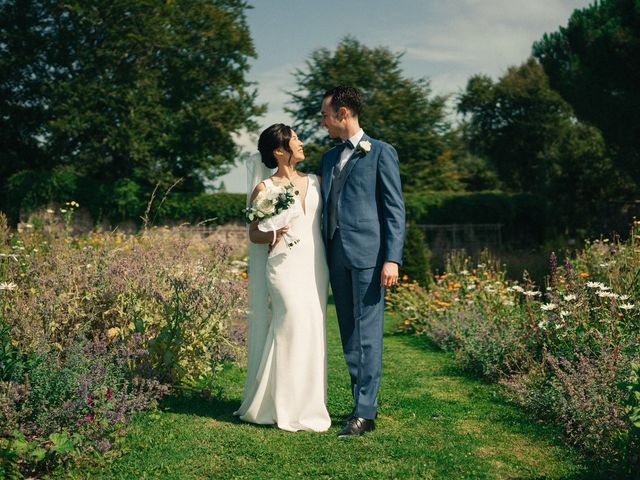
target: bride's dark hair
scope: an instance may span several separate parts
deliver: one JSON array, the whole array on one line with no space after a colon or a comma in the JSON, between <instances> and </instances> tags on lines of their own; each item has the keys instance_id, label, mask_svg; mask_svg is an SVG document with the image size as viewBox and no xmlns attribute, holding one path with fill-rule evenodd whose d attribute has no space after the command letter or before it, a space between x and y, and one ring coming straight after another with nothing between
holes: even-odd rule
<instances>
[{"instance_id":1,"label":"bride's dark hair","mask_svg":"<svg viewBox=\"0 0 640 480\"><path fill-rule=\"evenodd\" d=\"M292 154L289 144L292 137L292 130L290 126L280 123L274 124L264 130L260 135L258 143L258 149L261 155L262 162L269 168L277 168L277 161L272 152L280 147L291 154Z\"/></svg>"}]
</instances>

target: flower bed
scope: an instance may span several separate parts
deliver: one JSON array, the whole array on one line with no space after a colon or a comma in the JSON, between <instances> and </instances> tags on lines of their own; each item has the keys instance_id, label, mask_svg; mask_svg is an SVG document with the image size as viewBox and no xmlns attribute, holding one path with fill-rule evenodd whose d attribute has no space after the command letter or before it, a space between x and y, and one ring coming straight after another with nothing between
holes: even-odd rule
<instances>
[{"instance_id":1,"label":"flower bed","mask_svg":"<svg viewBox=\"0 0 640 480\"><path fill-rule=\"evenodd\" d=\"M94 233L74 238L50 211L41 215L15 233L10 233L0 213L0 477L41 472L78 455L109 450L118 433L135 412L150 408L173 386L207 388L215 381L215 372L221 362L233 357L242 336L232 324L245 310L245 278L230 271L229 248L180 229L152 229L137 235L126 235L115 232Z\"/></svg>"},{"instance_id":2,"label":"flower bed","mask_svg":"<svg viewBox=\"0 0 640 480\"><path fill-rule=\"evenodd\" d=\"M427 289L406 281L389 294L389 303L404 319L399 328L404 332L428 336L440 347L454 352L461 366L489 379L506 385L508 394L538 416L560 423L563 427L568 441L604 461L637 469L640 426L640 241L640 222L635 222L630 240L625 243L605 239L590 243L575 259L558 266L555 254L550 257L550 274L543 290L524 277L522 282L507 281L499 261L486 256L476 265L459 253L450 257L444 274L435 276Z\"/></svg>"}]
</instances>

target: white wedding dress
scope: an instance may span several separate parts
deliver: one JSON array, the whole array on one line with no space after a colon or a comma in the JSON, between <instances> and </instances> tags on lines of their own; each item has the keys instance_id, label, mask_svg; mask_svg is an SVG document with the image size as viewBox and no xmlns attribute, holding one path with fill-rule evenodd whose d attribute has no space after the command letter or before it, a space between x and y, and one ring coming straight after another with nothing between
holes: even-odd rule
<instances>
[{"instance_id":1,"label":"white wedding dress","mask_svg":"<svg viewBox=\"0 0 640 480\"><path fill-rule=\"evenodd\" d=\"M250 305L253 297L254 309L249 315L248 374L241 406L235 413L244 421L259 424L275 424L281 429L289 431L307 430L312 431L325 431L332 425L326 407L327 377L326 342L326 311L329 277L321 231L322 208L319 178L308 174L308 185L303 212L289 224L289 234L300 242L289 248L282 239L268 255L264 269L259 265L250 265L249 282L253 275L266 275L266 293L270 299L271 313L265 301L264 311L255 307L255 294L250 287ZM292 208L302 208L301 199L297 197ZM267 246L251 244L250 248L258 248ZM267 179L264 184L269 188L271 180ZM263 278L253 278L259 282Z\"/></svg>"}]
</instances>

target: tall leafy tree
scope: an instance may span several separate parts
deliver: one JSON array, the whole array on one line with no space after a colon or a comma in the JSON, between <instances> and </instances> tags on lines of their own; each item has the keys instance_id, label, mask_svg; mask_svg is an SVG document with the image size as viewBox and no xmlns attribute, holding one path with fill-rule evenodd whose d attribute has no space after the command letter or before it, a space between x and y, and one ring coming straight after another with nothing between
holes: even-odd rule
<instances>
[{"instance_id":1,"label":"tall leafy tree","mask_svg":"<svg viewBox=\"0 0 640 480\"><path fill-rule=\"evenodd\" d=\"M450 126L446 119L445 97L433 95L428 81L424 79L409 79L404 76L400 64L402 55L394 53L385 47L369 48L351 36L339 42L334 52L324 47L312 52L305 68L295 71L297 90L289 93L292 95L291 107L286 110L294 117L294 127L300 137L315 144L310 148L310 164L317 164L320 154L331 142L319 125L319 112L323 94L329 89L341 84L356 86L362 93L365 101L360 123L369 135L390 142L398 150L403 185L406 190L422 189L453 190L461 188L452 158L452 152L448 145L448 134Z\"/></svg>"},{"instance_id":2,"label":"tall leafy tree","mask_svg":"<svg viewBox=\"0 0 640 480\"><path fill-rule=\"evenodd\" d=\"M595 226L599 219L596 214L607 201L628 187L616 170L607 153L602 135L598 129L578 121L569 105L551 88L543 68L534 58L519 66L510 68L497 82L486 76L475 76L470 79L464 92L459 99L458 110L467 117L464 129L470 150L477 155L485 157L494 165L503 186L509 191L539 194L548 199L558 217L558 224L572 228Z\"/></svg>"},{"instance_id":3,"label":"tall leafy tree","mask_svg":"<svg viewBox=\"0 0 640 480\"><path fill-rule=\"evenodd\" d=\"M475 152L487 155L495 166L505 187L511 191L536 193L545 189L554 170L554 160L549 154L549 149L562 125L570 117L570 108L557 93L550 89L544 71L533 58L518 67L510 67L504 76L497 82L484 75L473 76L468 82L466 90L460 97L458 107L460 112L468 117L466 129L471 149Z\"/></svg>"},{"instance_id":4,"label":"tall leafy tree","mask_svg":"<svg viewBox=\"0 0 640 480\"><path fill-rule=\"evenodd\" d=\"M178 188L189 191L201 191L205 183L227 170L238 152L231 135L243 128L255 129L254 119L264 109L255 103L256 92L245 78L249 58L256 56L244 14L249 5L244 0L178 0L163 2L147 0L70 0L63 2L51 0L0 0L0 155L0 189L10 177L25 171L37 172L66 171L75 176L81 185L85 180L101 185L114 185L112 193L124 188L128 194L134 191L146 192L157 183L169 185L179 178L184 179Z\"/></svg>"},{"instance_id":5,"label":"tall leafy tree","mask_svg":"<svg viewBox=\"0 0 640 480\"><path fill-rule=\"evenodd\" d=\"M534 44L533 53L541 62L550 80L551 86L569 102L578 117L596 126L602 131L619 168L632 177L636 183L640 182L640 3L636 0L601 0L573 13L566 27L562 27L556 32L544 35L542 39Z\"/></svg>"}]
</instances>

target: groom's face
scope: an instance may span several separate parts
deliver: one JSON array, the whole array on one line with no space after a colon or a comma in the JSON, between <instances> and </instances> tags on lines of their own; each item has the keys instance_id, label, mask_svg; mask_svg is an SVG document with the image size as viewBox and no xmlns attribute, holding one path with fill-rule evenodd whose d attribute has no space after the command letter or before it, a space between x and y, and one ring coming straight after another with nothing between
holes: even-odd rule
<instances>
[{"instance_id":1,"label":"groom's face","mask_svg":"<svg viewBox=\"0 0 640 480\"><path fill-rule=\"evenodd\" d=\"M334 111L331 102L332 97L327 97L323 99L321 109L321 126L327 129L330 138L338 138L340 137L339 133L341 129L341 122L338 117L338 112Z\"/></svg>"}]
</instances>

